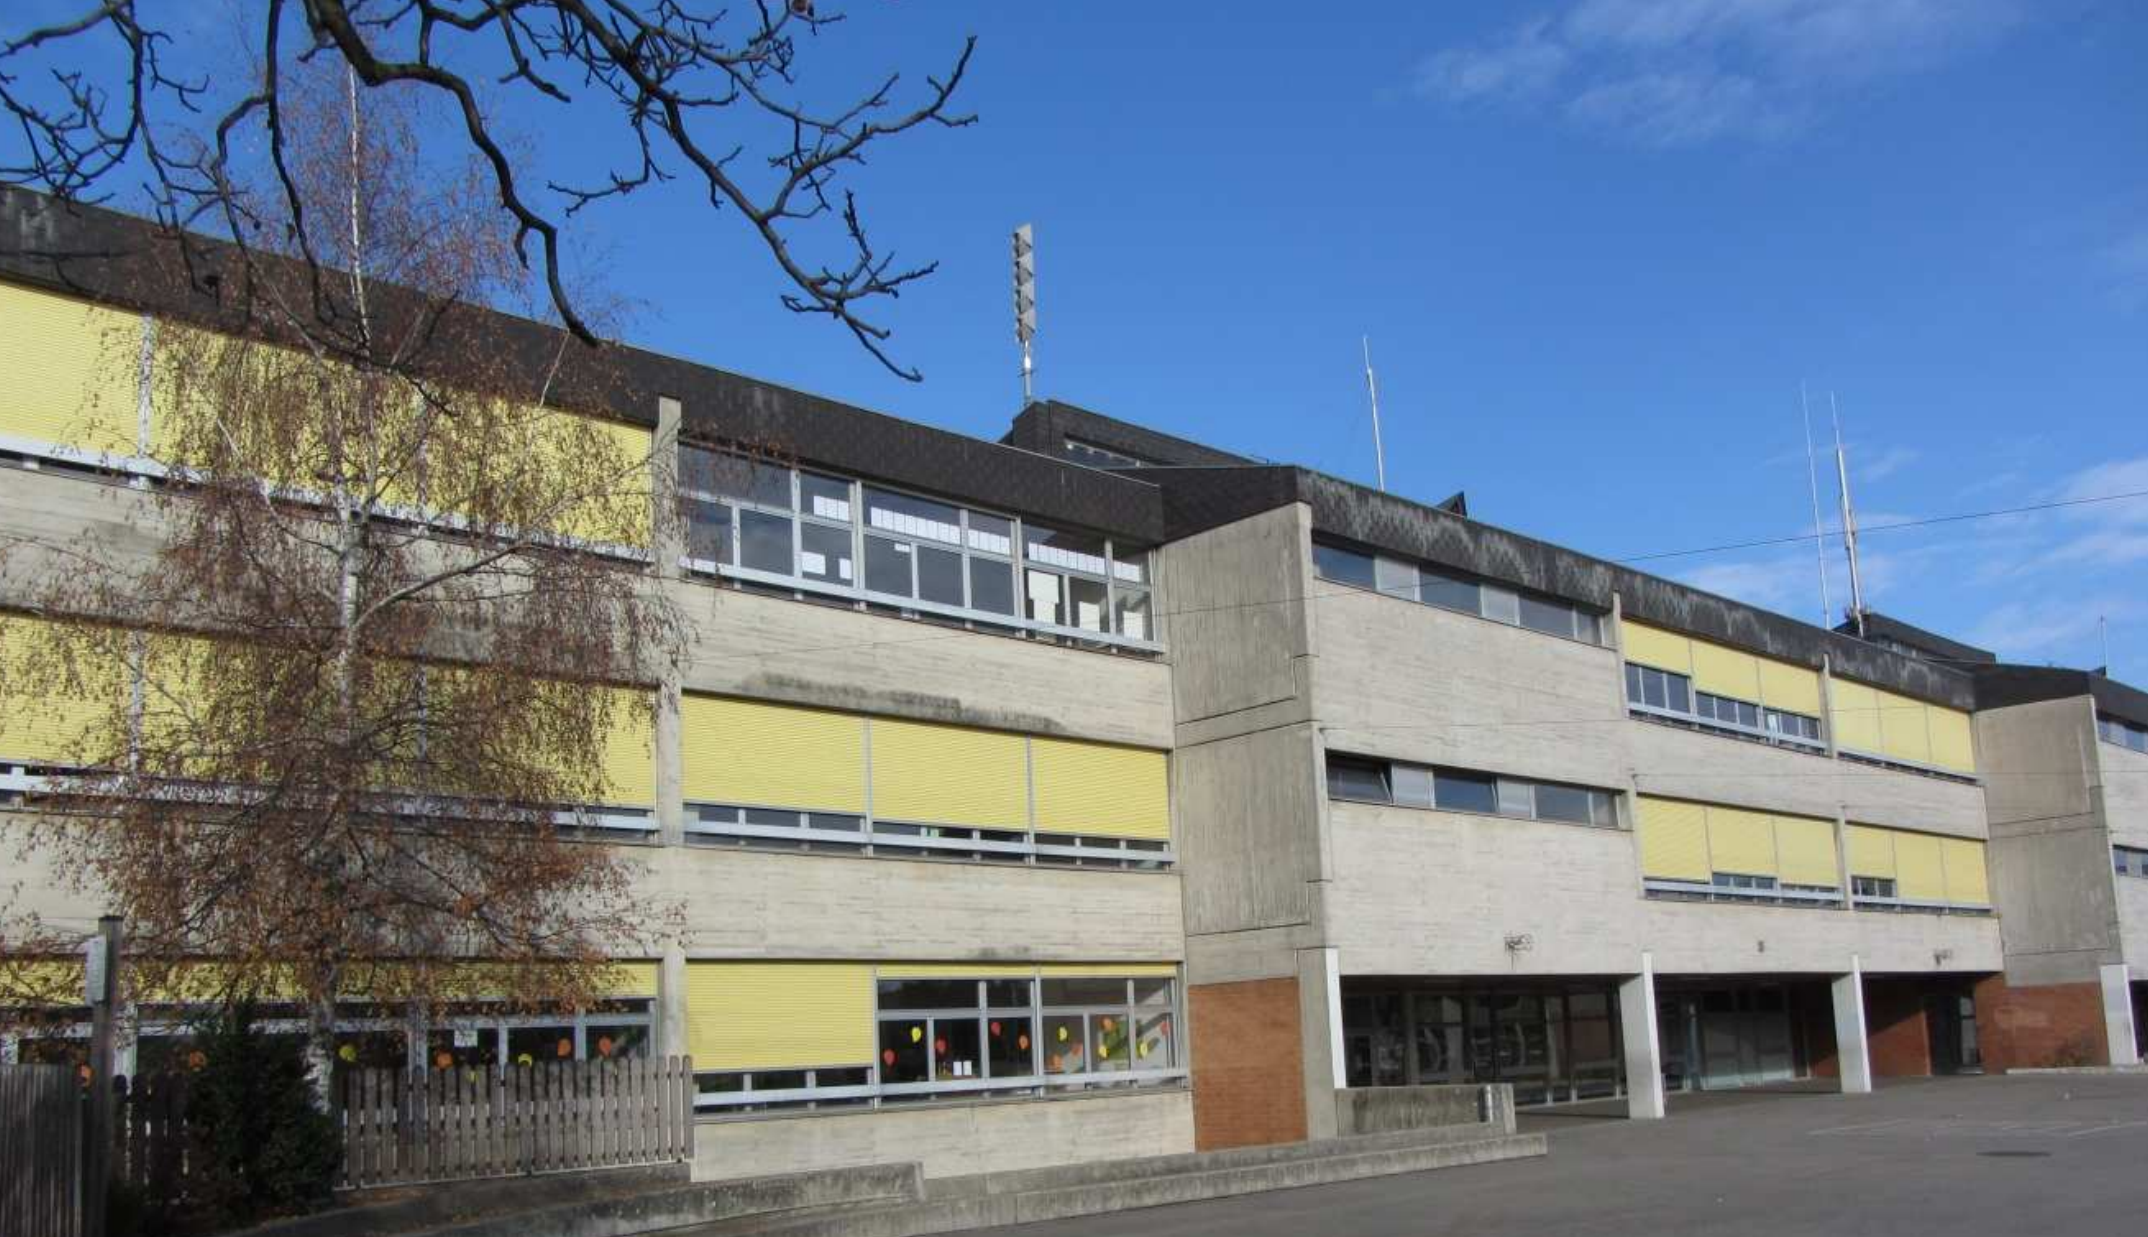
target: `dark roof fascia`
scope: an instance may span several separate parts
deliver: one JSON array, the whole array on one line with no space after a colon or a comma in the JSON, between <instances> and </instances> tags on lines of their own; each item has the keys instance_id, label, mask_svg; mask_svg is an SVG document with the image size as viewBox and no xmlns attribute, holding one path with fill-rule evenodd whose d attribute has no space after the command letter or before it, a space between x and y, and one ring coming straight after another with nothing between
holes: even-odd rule
<instances>
[{"instance_id":1,"label":"dark roof fascia","mask_svg":"<svg viewBox=\"0 0 2148 1237\"><path fill-rule=\"evenodd\" d=\"M1864 615L1866 638L1877 637L1888 638L1931 655L1941 660L1968 665L1998 663L1997 653L1960 642L1880 613L1868 611ZM1856 637L1853 620L1834 628L1838 633Z\"/></svg>"},{"instance_id":2,"label":"dark roof fascia","mask_svg":"<svg viewBox=\"0 0 2148 1237\"><path fill-rule=\"evenodd\" d=\"M1070 437L1110 449L1148 464L1168 466L1248 465L1262 462L1055 400L1032 401L1018 414L1003 442L1053 456L1066 455L1066 440Z\"/></svg>"},{"instance_id":3,"label":"dark roof fascia","mask_svg":"<svg viewBox=\"0 0 2148 1237\"><path fill-rule=\"evenodd\" d=\"M1141 475L1164 487L1168 537L1174 540L1290 502L1306 502L1315 529L1323 535L1548 596L1564 598L1608 610L1616 593L1627 616L1791 663L1818 667L1825 656L1836 674L1959 709L1975 707L1972 677L1963 671L1900 654L1805 623L1442 510L1302 468L1273 466L1256 468L1144 469Z\"/></svg>"},{"instance_id":4,"label":"dark roof fascia","mask_svg":"<svg viewBox=\"0 0 2148 1237\"><path fill-rule=\"evenodd\" d=\"M559 406L653 429L658 396L676 397L683 406L682 437L716 445L739 444L876 481L1051 524L1153 544L1163 539L1162 499L1156 488L1143 481L920 424L624 344L591 354L559 328L518 316L471 307L489 317L485 338L531 375L547 373L564 358L548 398ZM28 190L0 185L0 277L132 310L216 326L226 315L216 293L178 277L157 250L171 241L151 220L92 206L64 203ZM233 264L230 246L208 238L196 238L208 261Z\"/></svg>"},{"instance_id":5,"label":"dark roof fascia","mask_svg":"<svg viewBox=\"0 0 2148 1237\"><path fill-rule=\"evenodd\" d=\"M2069 668L2010 664L2004 663L1975 667L1978 707L1993 708L2084 697L2091 698L2096 712L2116 717L2138 726L2148 727L2148 692L2098 673Z\"/></svg>"}]
</instances>

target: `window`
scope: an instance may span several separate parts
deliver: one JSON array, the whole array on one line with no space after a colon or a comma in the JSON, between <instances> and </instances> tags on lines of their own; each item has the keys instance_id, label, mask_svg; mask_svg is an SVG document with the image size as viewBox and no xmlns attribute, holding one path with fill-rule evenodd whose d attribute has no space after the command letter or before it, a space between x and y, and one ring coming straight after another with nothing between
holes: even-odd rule
<instances>
[{"instance_id":1,"label":"window","mask_svg":"<svg viewBox=\"0 0 2148 1237\"><path fill-rule=\"evenodd\" d=\"M1775 891L1779 884L1775 876L1717 872L1713 874L1712 883L1715 887L1727 889L1750 891Z\"/></svg>"},{"instance_id":2,"label":"window","mask_svg":"<svg viewBox=\"0 0 2148 1237\"><path fill-rule=\"evenodd\" d=\"M1602 643L1602 621L1597 612L1562 600L1518 592L1502 586L1481 582L1420 564L1315 542L1313 548L1315 571L1323 580L1400 597L1414 597L1423 604L1475 615L1505 624L1598 644Z\"/></svg>"},{"instance_id":3,"label":"window","mask_svg":"<svg viewBox=\"0 0 2148 1237\"><path fill-rule=\"evenodd\" d=\"M1372 556L1317 543L1314 547L1315 572L1324 580L1366 589L1377 589L1376 563Z\"/></svg>"},{"instance_id":4,"label":"window","mask_svg":"<svg viewBox=\"0 0 2148 1237\"><path fill-rule=\"evenodd\" d=\"M1886 878L1866 876L1852 876L1852 896L1859 898L1886 898L1890 899L1898 897L1897 881L1893 878Z\"/></svg>"},{"instance_id":5,"label":"window","mask_svg":"<svg viewBox=\"0 0 2148 1237\"><path fill-rule=\"evenodd\" d=\"M1105 638L1153 644L1157 636L1150 550L1081 534L1053 531L958 505L696 447L680 448L688 565L711 573L742 572L758 582L880 603L909 612L944 614L998 626L1071 628Z\"/></svg>"},{"instance_id":6,"label":"window","mask_svg":"<svg viewBox=\"0 0 2148 1237\"><path fill-rule=\"evenodd\" d=\"M2143 726L2107 715L2099 715L2097 724L2100 738L2107 742L2139 752L2148 753L2148 726Z\"/></svg>"},{"instance_id":7,"label":"window","mask_svg":"<svg viewBox=\"0 0 2148 1237\"><path fill-rule=\"evenodd\" d=\"M1710 731L1727 731L1737 736L1811 747L1823 746L1819 718L1766 707L1743 700L1693 690L1687 676L1629 662L1625 665L1626 689L1629 704L1647 710L1685 715Z\"/></svg>"},{"instance_id":8,"label":"window","mask_svg":"<svg viewBox=\"0 0 2148 1237\"><path fill-rule=\"evenodd\" d=\"M1331 799L1377 803L1615 828L1617 819L1613 792L1580 786L1502 777L1490 773L1423 766L1331 754L1326 765Z\"/></svg>"},{"instance_id":9,"label":"window","mask_svg":"<svg viewBox=\"0 0 2148 1237\"><path fill-rule=\"evenodd\" d=\"M2123 846L2114 846L2114 867L2117 874L2148 879L2148 849Z\"/></svg>"},{"instance_id":10,"label":"window","mask_svg":"<svg viewBox=\"0 0 2148 1237\"><path fill-rule=\"evenodd\" d=\"M1681 713L1692 713L1690 681L1686 676L1629 663L1626 667L1627 691L1629 703Z\"/></svg>"}]
</instances>

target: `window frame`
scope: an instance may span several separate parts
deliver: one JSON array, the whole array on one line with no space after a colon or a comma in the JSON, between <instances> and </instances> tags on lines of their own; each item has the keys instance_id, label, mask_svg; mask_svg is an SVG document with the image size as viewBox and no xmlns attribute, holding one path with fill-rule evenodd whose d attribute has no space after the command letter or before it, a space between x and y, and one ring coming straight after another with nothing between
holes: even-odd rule
<instances>
[{"instance_id":1,"label":"window frame","mask_svg":"<svg viewBox=\"0 0 2148 1237\"><path fill-rule=\"evenodd\" d=\"M1316 536L1312 542L1312 563L1316 579L1448 612L1472 616L1504 626L1601 648L1609 646L1605 636L1607 614L1562 597L1514 587L1447 568L1352 548ZM1569 615L1566 631L1525 623L1522 616L1528 606L1562 609ZM1466 609L1447 600L1429 600L1425 594L1428 582L1439 588L1468 589L1475 604ZM1363 582L1328 572L1325 563L1337 560L1364 561L1371 571ZM1403 579L1413 584L1404 592Z\"/></svg>"},{"instance_id":2,"label":"window frame","mask_svg":"<svg viewBox=\"0 0 2148 1237\"><path fill-rule=\"evenodd\" d=\"M1432 765L1329 751L1323 766L1328 800L1579 827L1616 830L1624 827L1620 791L1541 778L1527 778L1445 765ZM1547 787L1584 794L1590 819L1584 821L1542 814L1540 789ZM1380 799L1356 794L1338 794L1334 771L1338 766L1376 773L1385 794ZM1442 785L1482 787L1490 791L1488 806L1472 806L1442 798ZM1405 801L1398 790L1407 774L1412 782L1423 781L1430 795L1427 802Z\"/></svg>"}]
</instances>

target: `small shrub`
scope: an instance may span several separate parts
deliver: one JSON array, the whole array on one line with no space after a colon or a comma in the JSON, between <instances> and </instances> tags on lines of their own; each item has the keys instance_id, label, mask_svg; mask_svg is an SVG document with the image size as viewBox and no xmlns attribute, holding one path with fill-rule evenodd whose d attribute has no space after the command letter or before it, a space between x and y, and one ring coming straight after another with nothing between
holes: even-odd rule
<instances>
[{"instance_id":1,"label":"small shrub","mask_svg":"<svg viewBox=\"0 0 2148 1237\"><path fill-rule=\"evenodd\" d=\"M300 1038L263 1034L255 1027L252 1007L243 1003L229 1007L200 1037L201 1066L191 1079L187 1119L198 1157L188 1174L185 1200L171 1211L175 1229L213 1233L273 1216L313 1211L328 1203L341 1152L334 1118L320 1109Z\"/></svg>"}]
</instances>

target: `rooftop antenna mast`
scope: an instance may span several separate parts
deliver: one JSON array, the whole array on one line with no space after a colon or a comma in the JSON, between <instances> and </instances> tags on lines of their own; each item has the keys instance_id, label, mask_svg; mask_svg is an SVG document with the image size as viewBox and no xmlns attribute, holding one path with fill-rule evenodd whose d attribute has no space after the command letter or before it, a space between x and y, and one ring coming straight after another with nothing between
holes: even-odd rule
<instances>
[{"instance_id":1,"label":"rooftop antenna mast","mask_svg":"<svg viewBox=\"0 0 2148 1237\"><path fill-rule=\"evenodd\" d=\"M2111 662L2108 639L2108 625L2107 616L2099 615L2098 623L2102 657L2102 673L2106 678L2111 677Z\"/></svg>"},{"instance_id":2,"label":"rooftop antenna mast","mask_svg":"<svg viewBox=\"0 0 2148 1237\"><path fill-rule=\"evenodd\" d=\"M1849 567L1851 594L1849 616L1860 639L1866 635L1866 617L1856 539L1856 525L1839 415L1834 392L1830 390L1829 399L1836 443L1835 451L1842 512L1844 544Z\"/></svg>"},{"instance_id":3,"label":"rooftop antenna mast","mask_svg":"<svg viewBox=\"0 0 2148 1237\"><path fill-rule=\"evenodd\" d=\"M1379 413L1377 384L1369 353L1369 336L1362 336L1361 340L1363 351L1366 378L1370 400L1371 417L1376 459L1377 488L1385 492L1384 454Z\"/></svg>"},{"instance_id":4,"label":"rooftop antenna mast","mask_svg":"<svg viewBox=\"0 0 2148 1237\"><path fill-rule=\"evenodd\" d=\"M1035 285L1033 227L1026 222L1015 229L1012 236L1015 326L1022 353L1022 368L1023 404L1025 408L1033 401L1033 340L1037 330Z\"/></svg>"},{"instance_id":5,"label":"rooftop antenna mast","mask_svg":"<svg viewBox=\"0 0 2148 1237\"><path fill-rule=\"evenodd\" d=\"M1811 430L1809 406L1805 383L1800 381L1800 399L1808 457L1808 475L1814 524L1815 549L1819 575L1822 610L1822 627L1832 626L1832 608L1828 575L1824 527L1817 484L1816 456Z\"/></svg>"}]
</instances>

